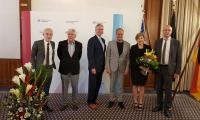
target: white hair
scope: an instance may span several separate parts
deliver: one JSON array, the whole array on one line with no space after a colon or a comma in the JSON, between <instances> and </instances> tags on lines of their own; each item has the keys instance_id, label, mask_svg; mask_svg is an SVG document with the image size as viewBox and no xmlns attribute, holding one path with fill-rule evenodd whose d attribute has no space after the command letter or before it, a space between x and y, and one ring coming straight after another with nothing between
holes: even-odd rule
<instances>
[{"instance_id":1,"label":"white hair","mask_svg":"<svg viewBox=\"0 0 200 120\"><path fill-rule=\"evenodd\" d=\"M77 33L75 29L73 28L71 28L67 30L66 33L72 32L76 34Z\"/></svg>"}]
</instances>

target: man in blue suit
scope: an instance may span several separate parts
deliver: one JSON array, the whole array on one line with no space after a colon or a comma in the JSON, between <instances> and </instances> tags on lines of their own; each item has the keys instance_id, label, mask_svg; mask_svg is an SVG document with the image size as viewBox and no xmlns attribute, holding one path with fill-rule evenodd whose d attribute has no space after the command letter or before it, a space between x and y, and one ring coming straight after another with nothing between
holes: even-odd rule
<instances>
[{"instance_id":1,"label":"man in blue suit","mask_svg":"<svg viewBox=\"0 0 200 120\"><path fill-rule=\"evenodd\" d=\"M88 93L88 97L87 101L88 105L92 110L96 110L99 103L96 101L98 96L99 91L102 79L102 75L104 70L105 64L105 50L106 48L105 41L101 36L103 33L104 28L102 24L97 24L95 28L95 31L96 35L89 39L87 49L88 64L89 74L89 80Z\"/></svg>"}]
</instances>

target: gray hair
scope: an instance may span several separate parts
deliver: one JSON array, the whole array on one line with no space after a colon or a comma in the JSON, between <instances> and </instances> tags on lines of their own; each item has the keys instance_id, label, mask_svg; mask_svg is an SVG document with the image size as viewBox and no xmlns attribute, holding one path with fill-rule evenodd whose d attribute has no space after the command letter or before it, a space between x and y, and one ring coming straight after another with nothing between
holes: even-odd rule
<instances>
[{"instance_id":1,"label":"gray hair","mask_svg":"<svg viewBox=\"0 0 200 120\"><path fill-rule=\"evenodd\" d=\"M116 34L118 31L123 31L124 33L124 29L122 28L117 28L116 30Z\"/></svg>"},{"instance_id":2,"label":"gray hair","mask_svg":"<svg viewBox=\"0 0 200 120\"><path fill-rule=\"evenodd\" d=\"M104 27L103 26L103 24L102 23L98 23L95 27L95 29L100 26Z\"/></svg>"},{"instance_id":3,"label":"gray hair","mask_svg":"<svg viewBox=\"0 0 200 120\"><path fill-rule=\"evenodd\" d=\"M46 27L43 31L44 34L46 32L49 31L52 33L53 33L53 29L49 27L47 29Z\"/></svg>"},{"instance_id":4,"label":"gray hair","mask_svg":"<svg viewBox=\"0 0 200 120\"><path fill-rule=\"evenodd\" d=\"M66 33L72 32L76 34L77 33L75 29L73 28L71 28L67 30Z\"/></svg>"}]
</instances>

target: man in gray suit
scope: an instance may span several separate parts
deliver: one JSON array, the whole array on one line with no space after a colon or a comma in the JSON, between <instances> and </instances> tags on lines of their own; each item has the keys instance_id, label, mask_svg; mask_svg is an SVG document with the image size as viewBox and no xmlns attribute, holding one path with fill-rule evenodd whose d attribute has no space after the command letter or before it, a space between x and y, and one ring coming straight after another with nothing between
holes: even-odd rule
<instances>
[{"instance_id":1,"label":"man in gray suit","mask_svg":"<svg viewBox=\"0 0 200 120\"><path fill-rule=\"evenodd\" d=\"M32 47L31 58L31 62L34 69L38 67L42 64L46 66L48 70L49 74L49 80L46 81L49 81L45 84L44 89L45 93L48 97L49 93L49 91L52 79L53 68L56 68L54 60L54 57L55 43L52 41L53 31L51 28L45 28L43 32L43 34L44 38L41 40L35 41ZM49 112L53 111L47 106L47 102L43 109Z\"/></svg>"},{"instance_id":2,"label":"man in gray suit","mask_svg":"<svg viewBox=\"0 0 200 120\"><path fill-rule=\"evenodd\" d=\"M171 38L172 31L172 27L170 25L166 25L163 29L163 38L160 39L156 41L155 46L155 52L159 59L160 65L160 69L156 74L155 80L156 80L157 100L157 105L154 109L153 107L153 112L157 112L162 110L164 104L164 114L166 117L170 117L172 116L171 112L172 102L172 91L171 93L172 86L172 82L177 79L178 79L181 69L181 50L179 41L173 38ZM165 97L163 101L163 98L163 91L165 91Z\"/></svg>"},{"instance_id":3,"label":"man in gray suit","mask_svg":"<svg viewBox=\"0 0 200 120\"><path fill-rule=\"evenodd\" d=\"M106 67L105 65L106 71L109 75L110 73L110 98L109 103L107 107L109 108L113 107L114 103L115 97L117 97L118 105L121 109L124 109L122 93L123 93L123 83L124 75L128 74L129 66L129 58L130 44L127 42L123 40L124 31L122 28L118 28L117 30L116 28L116 40L114 41L110 41L108 44L106 55Z\"/></svg>"}]
</instances>

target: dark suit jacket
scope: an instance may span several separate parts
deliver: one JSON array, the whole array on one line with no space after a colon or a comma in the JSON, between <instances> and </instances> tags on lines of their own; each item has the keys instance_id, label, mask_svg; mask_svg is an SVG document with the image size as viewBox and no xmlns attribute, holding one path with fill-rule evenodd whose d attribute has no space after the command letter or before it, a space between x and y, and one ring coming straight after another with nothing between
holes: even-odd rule
<instances>
[{"instance_id":1,"label":"dark suit jacket","mask_svg":"<svg viewBox=\"0 0 200 120\"><path fill-rule=\"evenodd\" d=\"M88 69L91 70L93 68L95 68L98 73L103 71L105 67L105 50L106 48L105 41L102 37L102 40L104 44L104 51L103 48L97 36L96 35L94 36L93 37L89 39L87 49L88 65Z\"/></svg>"},{"instance_id":2,"label":"dark suit jacket","mask_svg":"<svg viewBox=\"0 0 200 120\"><path fill-rule=\"evenodd\" d=\"M31 61L33 68L35 68L39 67L39 65L43 64L45 57L45 49L44 40L37 40L39 41L35 41L32 47L31 57ZM54 60L55 50L55 43L52 41L50 41L52 48L52 56L53 68L56 68Z\"/></svg>"},{"instance_id":3,"label":"dark suit jacket","mask_svg":"<svg viewBox=\"0 0 200 120\"><path fill-rule=\"evenodd\" d=\"M82 43L81 43L77 41L75 41L75 50L73 56L71 57L68 51L68 40L62 40L64 41L60 41L58 45L57 53L59 60L60 58L59 72L62 74L68 75L66 74L71 73L72 75L79 74L80 72L80 62L79 62L82 55Z\"/></svg>"},{"instance_id":4,"label":"dark suit jacket","mask_svg":"<svg viewBox=\"0 0 200 120\"><path fill-rule=\"evenodd\" d=\"M171 38L170 47L169 59L168 70L170 75L174 75L176 72L176 74L180 74L181 70L181 49L179 41L173 38ZM160 61L161 56L162 46L163 38L162 38L158 40L157 40L155 44L155 53L158 57L159 58L159 62L162 62Z\"/></svg>"}]
</instances>

